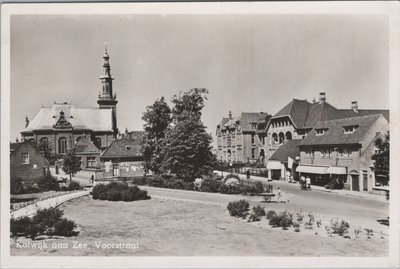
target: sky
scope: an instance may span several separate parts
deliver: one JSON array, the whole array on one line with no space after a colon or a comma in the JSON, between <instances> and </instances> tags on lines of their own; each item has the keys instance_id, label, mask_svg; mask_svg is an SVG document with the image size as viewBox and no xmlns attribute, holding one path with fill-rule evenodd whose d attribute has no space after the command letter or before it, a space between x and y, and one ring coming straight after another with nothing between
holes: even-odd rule
<instances>
[{"instance_id":1,"label":"sky","mask_svg":"<svg viewBox=\"0 0 400 269\"><path fill-rule=\"evenodd\" d=\"M350 108L351 101L357 100L360 109L389 109L389 30L387 18L383 15L286 15L260 14L236 15L14 15L11 19L11 139L15 140L25 125L25 116L32 120L42 106L50 107L54 102L71 101L77 107L97 107L97 97L101 87L99 78L102 72L104 42L107 42L112 74L115 78L113 86L119 102L117 106L118 126L120 130L142 130L143 123L141 117L146 107L163 95L169 102L174 94L194 88L207 88L209 93L203 115L203 122L211 133L215 133L216 126L231 110L234 117L243 112L264 112L275 114L294 98L311 100L318 97L319 92L326 92L328 102L338 108Z\"/></svg>"}]
</instances>

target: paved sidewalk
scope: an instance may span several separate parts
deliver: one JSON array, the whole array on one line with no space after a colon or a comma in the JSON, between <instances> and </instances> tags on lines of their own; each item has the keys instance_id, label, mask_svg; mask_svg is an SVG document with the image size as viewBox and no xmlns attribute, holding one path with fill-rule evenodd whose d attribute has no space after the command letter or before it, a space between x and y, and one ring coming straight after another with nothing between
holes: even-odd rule
<instances>
[{"instance_id":1,"label":"paved sidewalk","mask_svg":"<svg viewBox=\"0 0 400 269\"><path fill-rule=\"evenodd\" d=\"M387 196L368 193L360 192L345 190L332 190L324 188L324 187L312 185L311 187L313 191L318 191L331 193L339 195L343 195L362 198L385 202L386 200L387 202L386 197ZM280 180L271 180L267 178L263 177L254 176L250 176L250 180L257 181L272 183L275 185L285 185L298 186L298 183L290 183L286 181ZM236 174L243 180L247 180L247 179L246 175L240 174ZM220 171L213 171L221 176L222 172ZM225 175L231 174L228 172L224 172Z\"/></svg>"},{"instance_id":2,"label":"paved sidewalk","mask_svg":"<svg viewBox=\"0 0 400 269\"><path fill-rule=\"evenodd\" d=\"M16 218L24 216L31 216L35 214L38 209L42 209L59 206L60 205L70 200L78 198L84 196L89 195L90 191L89 190L85 190L83 191L79 191L51 198L44 200L38 202L19 209L11 213L11 217Z\"/></svg>"}]
</instances>

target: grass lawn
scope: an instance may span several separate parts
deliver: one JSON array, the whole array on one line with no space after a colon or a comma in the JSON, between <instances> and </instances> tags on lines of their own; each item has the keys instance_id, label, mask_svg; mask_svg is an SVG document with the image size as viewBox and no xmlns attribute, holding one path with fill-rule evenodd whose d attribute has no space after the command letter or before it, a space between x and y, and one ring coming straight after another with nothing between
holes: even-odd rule
<instances>
[{"instance_id":1,"label":"grass lawn","mask_svg":"<svg viewBox=\"0 0 400 269\"><path fill-rule=\"evenodd\" d=\"M13 240L11 244L11 255L49 255L60 256L64 255L123 256L155 256L168 255L189 256L193 255L214 256L225 255L264 256L388 256L388 240L377 238L372 240L360 239L346 239L339 237L326 237L299 232L285 231L279 228L270 228L260 223L247 223L243 220L231 217L225 207L190 202L155 199L131 202L116 202L93 200L89 197L84 197L68 202L61 206L65 213L65 217L76 221L80 234L76 237L46 240L48 249L40 249L31 247L25 248L19 248ZM131 249L111 248L97 248L96 243L131 244ZM86 249L73 248L75 241L87 245ZM68 248L52 248L54 243L63 246ZM19 238L22 242L31 242L31 239Z\"/></svg>"}]
</instances>

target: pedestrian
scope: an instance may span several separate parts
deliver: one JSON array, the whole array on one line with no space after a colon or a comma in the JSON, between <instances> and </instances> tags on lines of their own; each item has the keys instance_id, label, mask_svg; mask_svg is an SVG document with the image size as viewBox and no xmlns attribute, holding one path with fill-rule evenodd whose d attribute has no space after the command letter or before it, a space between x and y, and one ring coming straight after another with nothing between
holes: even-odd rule
<instances>
[{"instance_id":1,"label":"pedestrian","mask_svg":"<svg viewBox=\"0 0 400 269\"><path fill-rule=\"evenodd\" d=\"M90 177L91 181L92 186L94 183L94 175L91 175L91 179Z\"/></svg>"},{"instance_id":2,"label":"pedestrian","mask_svg":"<svg viewBox=\"0 0 400 269\"><path fill-rule=\"evenodd\" d=\"M287 180L290 184L291 182L291 174L288 170L287 175Z\"/></svg>"},{"instance_id":3,"label":"pedestrian","mask_svg":"<svg viewBox=\"0 0 400 269\"><path fill-rule=\"evenodd\" d=\"M307 176L306 181L306 183L307 189L311 189L311 180L309 176Z\"/></svg>"},{"instance_id":4,"label":"pedestrian","mask_svg":"<svg viewBox=\"0 0 400 269\"><path fill-rule=\"evenodd\" d=\"M280 203L280 199L282 195L280 188L281 187L277 187L277 197L278 203Z\"/></svg>"}]
</instances>

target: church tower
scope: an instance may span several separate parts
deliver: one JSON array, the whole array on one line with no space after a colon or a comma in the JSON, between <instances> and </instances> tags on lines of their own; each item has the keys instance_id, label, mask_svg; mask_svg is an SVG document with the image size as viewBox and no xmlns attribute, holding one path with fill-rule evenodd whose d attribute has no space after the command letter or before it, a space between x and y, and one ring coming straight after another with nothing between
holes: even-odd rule
<instances>
[{"instance_id":1,"label":"church tower","mask_svg":"<svg viewBox=\"0 0 400 269\"><path fill-rule=\"evenodd\" d=\"M97 102L100 109L112 109L112 126L114 134L115 138L118 132L117 123L116 106L118 102L116 95L113 91L112 82L115 79L111 75L109 59L110 58L107 51L107 47L105 47L105 53L103 57L104 61L103 66L103 73L100 78L102 86L102 90L99 94Z\"/></svg>"}]
</instances>

